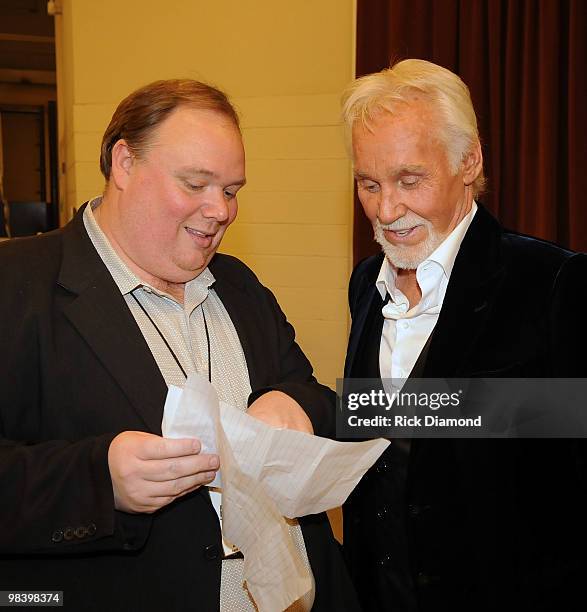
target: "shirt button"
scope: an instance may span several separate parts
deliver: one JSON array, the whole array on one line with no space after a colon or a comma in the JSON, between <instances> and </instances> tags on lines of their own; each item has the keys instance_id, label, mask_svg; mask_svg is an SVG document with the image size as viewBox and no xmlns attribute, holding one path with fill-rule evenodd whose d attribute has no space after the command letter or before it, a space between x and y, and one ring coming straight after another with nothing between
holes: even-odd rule
<instances>
[{"instance_id":1,"label":"shirt button","mask_svg":"<svg viewBox=\"0 0 587 612\"><path fill-rule=\"evenodd\" d=\"M403 329L407 329L411 326L410 325L407 321L403 321L401 324L401 325Z\"/></svg>"}]
</instances>

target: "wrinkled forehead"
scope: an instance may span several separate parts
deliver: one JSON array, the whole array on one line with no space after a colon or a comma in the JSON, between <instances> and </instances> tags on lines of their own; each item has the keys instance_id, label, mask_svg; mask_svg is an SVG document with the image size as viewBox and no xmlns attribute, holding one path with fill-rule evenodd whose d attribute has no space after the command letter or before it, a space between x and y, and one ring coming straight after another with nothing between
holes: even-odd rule
<instances>
[{"instance_id":1,"label":"wrinkled forehead","mask_svg":"<svg viewBox=\"0 0 587 612\"><path fill-rule=\"evenodd\" d=\"M426 106L412 104L405 105L395 113L383 111L377 115L366 125L358 121L353 128L351 157L356 177L384 172L393 175L416 168L443 166L448 160L446 147L442 138L442 130L437 129L438 121L435 113Z\"/></svg>"}]
</instances>

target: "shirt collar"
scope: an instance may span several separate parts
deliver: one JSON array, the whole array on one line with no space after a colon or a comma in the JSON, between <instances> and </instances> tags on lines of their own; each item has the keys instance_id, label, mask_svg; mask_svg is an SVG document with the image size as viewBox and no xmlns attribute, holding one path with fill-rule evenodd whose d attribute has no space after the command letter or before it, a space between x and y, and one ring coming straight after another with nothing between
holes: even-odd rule
<instances>
[{"instance_id":1,"label":"shirt collar","mask_svg":"<svg viewBox=\"0 0 587 612\"><path fill-rule=\"evenodd\" d=\"M451 275L455 260L465 235L478 209L476 202L473 201L471 209L465 216L457 226L429 257L429 258L420 264L419 268L430 261L435 262L441 266L447 279L449 279Z\"/></svg>"},{"instance_id":2,"label":"shirt collar","mask_svg":"<svg viewBox=\"0 0 587 612\"><path fill-rule=\"evenodd\" d=\"M120 291L124 295L129 294L139 286L147 287L150 292L176 301L172 296L146 283L130 270L126 264L115 251L107 237L98 224L93 212L101 203L103 197L99 196L90 201L83 212L83 219L86 230L96 250L109 271ZM184 308L190 312L205 300L209 289L216 281L210 269L205 268L198 276L185 284Z\"/></svg>"},{"instance_id":3,"label":"shirt collar","mask_svg":"<svg viewBox=\"0 0 587 612\"><path fill-rule=\"evenodd\" d=\"M419 264L416 270L416 276L422 292L422 298L417 308L424 310L440 306L443 295L440 291L441 285L447 284L453 269L455 260L465 235L477 211L477 205L474 200L471 209L449 235L430 256ZM406 299L396 286L397 273L385 256L376 281L376 286L382 298L385 299L388 292L395 305L393 310L399 310L398 314L406 313L408 309L408 304Z\"/></svg>"}]
</instances>

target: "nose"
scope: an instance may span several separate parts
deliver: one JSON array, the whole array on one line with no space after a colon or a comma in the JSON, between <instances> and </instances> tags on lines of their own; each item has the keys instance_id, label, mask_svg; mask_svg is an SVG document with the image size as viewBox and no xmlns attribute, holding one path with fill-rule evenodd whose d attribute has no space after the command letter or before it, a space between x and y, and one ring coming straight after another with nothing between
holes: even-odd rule
<instances>
[{"instance_id":1,"label":"nose","mask_svg":"<svg viewBox=\"0 0 587 612\"><path fill-rule=\"evenodd\" d=\"M382 191L378 204L377 211L377 216L380 222L384 225L390 224L402 217L407 213L407 207L398 196L390 191Z\"/></svg>"},{"instance_id":2,"label":"nose","mask_svg":"<svg viewBox=\"0 0 587 612\"><path fill-rule=\"evenodd\" d=\"M224 190L219 188L211 191L206 199L206 201L202 207L202 213L205 218L214 220L221 224L227 221L230 213L229 208L229 202L224 194Z\"/></svg>"}]
</instances>

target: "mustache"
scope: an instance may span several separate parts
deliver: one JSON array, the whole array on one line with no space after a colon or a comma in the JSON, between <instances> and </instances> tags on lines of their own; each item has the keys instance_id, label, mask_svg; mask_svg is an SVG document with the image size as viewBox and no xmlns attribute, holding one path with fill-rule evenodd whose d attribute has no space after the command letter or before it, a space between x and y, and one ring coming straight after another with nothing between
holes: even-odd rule
<instances>
[{"instance_id":1,"label":"mustache","mask_svg":"<svg viewBox=\"0 0 587 612\"><path fill-rule=\"evenodd\" d=\"M376 218L376 226L381 230L401 231L412 228L418 225L423 225L427 227L430 225L430 222L416 214L411 213L400 218L389 224L383 224Z\"/></svg>"}]
</instances>

